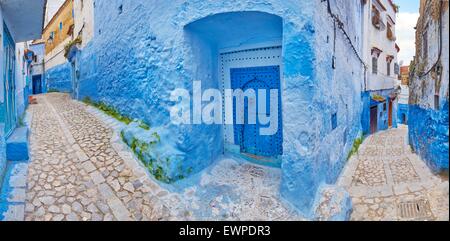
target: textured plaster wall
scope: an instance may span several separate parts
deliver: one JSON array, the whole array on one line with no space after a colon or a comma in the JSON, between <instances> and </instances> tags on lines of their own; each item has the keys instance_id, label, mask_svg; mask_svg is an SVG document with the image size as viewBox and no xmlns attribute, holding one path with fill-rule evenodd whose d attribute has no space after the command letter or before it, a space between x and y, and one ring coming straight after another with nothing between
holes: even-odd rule
<instances>
[{"instance_id":1,"label":"textured plaster wall","mask_svg":"<svg viewBox=\"0 0 450 241\"><path fill-rule=\"evenodd\" d=\"M82 47L84 48L90 41L93 37L94 33L94 0L74 0L73 4L74 10L74 33L76 37L80 33L82 37Z\"/></svg>"},{"instance_id":2,"label":"textured plaster wall","mask_svg":"<svg viewBox=\"0 0 450 241\"><path fill-rule=\"evenodd\" d=\"M4 71L3 67L4 63L3 56L4 52L3 51L3 15L1 5L0 7L0 36L1 34L0 41L0 185L1 187L6 166L6 149L4 135L4 103L3 105L4 99L4 82L3 77Z\"/></svg>"},{"instance_id":3,"label":"textured plaster wall","mask_svg":"<svg viewBox=\"0 0 450 241\"><path fill-rule=\"evenodd\" d=\"M3 115L2 110L3 107L2 107L4 100L4 86L3 81L4 67L4 62L3 37L3 14L1 6L0 7L0 36L1 34L0 41L0 76L1 80L0 89L0 124L2 119L1 115Z\"/></svg>"},{"instance_id":4,"label":"textured plaster wall","mask_svg":"<svg viewBox=\"0 0 450 241\"><path fill-rule=\"evenodd\" d=\"M420 107L417 105L411 105L409 109L409 137L410 143L414 150L421 156L431 169L437 172L447 169L449 169L449 121L448 102L439 110L425 109Z\"/></svg>"},{"instance_id":5,"label":"textured plaster wall","mask_svg":"<svg viewBox=\"0 0 450 241\"><path fill-rule=\"evenodd\" d=\"M2 183L6 168L6 149L4 131L4 124L2 123L0 123L0 185L1 187Z\"/></svg>"},{"instance_id":6,"label":"textured plaster wall","mask_svg":"<svg viewBox=\"0 0 450 241\"><path fill-rule=\"evenodd\" d=\"M48 89L49 91L53 90L57 90L61 92L70 92L72 91L72 87L71 72L72 71L70 63L66 62L65 64L62 64L47 70L46 69L45 78L46 83L47 81Z\"/></svg>"},{"instance_id":7,"label":"textured plaster wall","mask_svg":"<svg viewBox=\"0 0 450 241\"><path fill-rule=\"evenodd\" d=\"M23 58L25 50L27 46L25 42L21 42L16 44L16 72L15 80L16 86L15 101L17 118L20 118L24 113L28 103L27 103L29 83L28 82L28 68L26 63Z\"/></svg>"},{"instance_id":8,"label":"textured plaster wall","mask_svg":"<svg viewBox=\"0 0 450 241\"><path fill-rule=\"evenodd\" d=\"M303 15L309 17L310 13L313 21L306 24L300 31L292 29L292 35L284 39L286 46L284 50L285 54L292 54L295 62L291 68L285 70L285 81L283 101L284 113L285 143L285 155L283 159L283 173L282 194L298 208L307 214L314 200L306 197L313 197L320 185L334 184L346 161L347 155L361 129L360 123L362 108L360 93L363 76L363 69L355 54L350 50L350 45L338 29L336 33L336 69L332 69L332 60L334 45L334 31L332 19L326 14L327 7L325 2L319 3L311 8L305 6ZM353 4L346 1L331 1L332 10L345 24L345 29L351 36L352 40L359 36L360 32L352 30L361 28L358 4ZM337 114L338 123L337 128L333 130L331 119L333 114ZM361 42L354 41L355 48L360 50Z\"/></svg>"},{"instance_id":9,"label":"textured plaster wall","mask_svg":"<svg viewBox=\"0 0 450 241\"><path fill-rule=\"evenodd\" d=\"M428 71L439 58L439 13L440 1L432 0L433 1L422 2L420 11L421 15L418 21L416 36L416 58L413 65L411 83L410 81L409 132L410 143L413 148L427 163L433 170L438 171L448 168L449 134L448 110L449 94L449 53L446 48L449 44L449 19L448 2L442 2L442 44L443 48L440 58L440 62L442 75L439 75L437 71L433 70L426 77L421 75ZM427 39L429 48L425 49L423 42ZM440 96L435 103L435 95ZM423 55L426 49L428 55Z\"/></svg>"},{"instance_id":10,"label":"textured plaster wall","mask_svg":"<svg viewBox=\"0 0 450 241\"><path fill-rule=\"evenodd\" d=\"M170 92L177 88L192 89L192 81L199 79L205 87L215 87L219 85L215 71L217 44L200 33L197 44L193 44L184 26L209 16L226 12L257 11L279 16L283 19L282 34L284 69L282 79L284 150L282 169L283 175L281 195L305 215L310 216L316 193L321 185L334 183L346 160L347 154L360 130L362 108L360 95L361 91L362 68L355 67L360 65L347 42L337 30L336 43L336 70L332 70L333 36L333 23L326 13L326 2L314 1L279 1L271 0L211 1L200 0L184 1L178 0L169 2L160 0L148 1L112 0L95 2L95 36L78 56L80 76L80 100L87 96L96 101L101 101L118 109L122 114L145 121L155 130L159 130L164 149L159 150L165 155L176 154L183 165L193 167L195 173L210 165L223 153L223 139L222 128L213 125L185 126L175 126L170 123L169 110L175 103L169 101ZM360 27L357 6L340 0L334 7L347 25L348 32L357 36L361 33L351 30ZM331 118L334 113L338 115L338 127L332 131ZM62 67L58 73L68 73ZM205 47L198 50L192 46Z\"/></svg>"}]
</instances>

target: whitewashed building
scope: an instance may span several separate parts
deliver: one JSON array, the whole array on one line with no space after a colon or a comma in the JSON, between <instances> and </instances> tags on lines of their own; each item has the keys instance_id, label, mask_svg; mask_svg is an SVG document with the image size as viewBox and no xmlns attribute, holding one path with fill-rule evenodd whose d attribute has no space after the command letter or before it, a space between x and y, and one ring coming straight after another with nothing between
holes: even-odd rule
<instances>
[{"instance_id":1,"label":"whitewashed building","mask_svg":"<svg viewBox=\"0 0 450 241\"><path fill-rule=\"evenodd\" d=\"M364 104L364 108L362 120L362 126L365 134L370 134L393 127L397 127L397 98L399 87L397 82L399 71L399 66L397 63L397 55L400 49L396 42L396 17L398 8L392 0L364 0L364 27L363 31L364 41L364 58L367 65L366 73L366 77L363 82L363 91L362 96Z\"/></svg>"}]
</instances>

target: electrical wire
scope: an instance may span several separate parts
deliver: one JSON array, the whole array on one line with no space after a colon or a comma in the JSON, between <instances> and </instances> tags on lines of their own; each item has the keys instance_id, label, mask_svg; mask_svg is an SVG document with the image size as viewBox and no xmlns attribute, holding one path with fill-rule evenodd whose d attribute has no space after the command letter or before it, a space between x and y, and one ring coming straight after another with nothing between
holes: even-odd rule
<instances>
[{"instance_id":1,"label":"electrical wire","mask_svg":"<svg viewBox=\"0 0 450 241\"><path fill-rule=\"evenodd\" d=\"M351 38L349 36L346 31L344 27L344 23L340 20L338 16L333 13L331 9L330 0L327 0L327 10L329 14L333 19L335 23L334 25L335 27L337 26L342 32L349 43L354 53L360 62L364 67L366 70L368 67L367 65L359 54L359 53L356 49L356 48L352 42Z\"/></svg>"}]
</instances>

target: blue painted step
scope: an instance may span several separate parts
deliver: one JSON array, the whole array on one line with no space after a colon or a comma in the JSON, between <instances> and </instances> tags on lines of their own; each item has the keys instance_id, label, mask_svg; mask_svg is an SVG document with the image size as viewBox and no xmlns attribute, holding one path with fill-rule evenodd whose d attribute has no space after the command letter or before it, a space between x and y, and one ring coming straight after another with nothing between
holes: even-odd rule
<instances>
[{"instance_id":1,"label":"blue painted step","mask_svg":"<svg viewBox=\"0 0 450 241\"><path fill-rule=\"evenodd\" d=\"M23 221L24 215L25 204L26 196L26 184L28 169L28 164L25 162L8 162L3 183L0 183L0 221Z\"/></svg>"},{"instance_id":2,"label":"blue painted step","mask_svg":"<svg viewBox=\"0 0 450 241\"><path fill-rule=\"evenodd\" d=\"M6 142L6 157L8 161L28 161L29 159L29 150L28 143L29 131L27 127L19 127L21 128L16 128L11 136L10 136Z\"/></svg>"}]
</instances>

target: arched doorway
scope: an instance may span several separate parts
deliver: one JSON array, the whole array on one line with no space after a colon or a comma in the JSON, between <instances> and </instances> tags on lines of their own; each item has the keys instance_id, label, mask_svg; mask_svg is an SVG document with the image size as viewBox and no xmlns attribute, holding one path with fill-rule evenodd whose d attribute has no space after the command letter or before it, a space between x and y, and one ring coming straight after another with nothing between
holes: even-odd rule
<instances>
[{"instance_id":1,"label":"arched doorway","mask_svg":"<svg viewBox=\"0 0 450 241\"><path fill-rule=\"evenodd\" d=\"M225 153L237 154L246 159L260 164L280 167L283 150L282 114L281 109L281 90L283 75L282 47L283 21L281 17L269 13L253 11L241 11L216 14L200 19L185 26L185 36L192 55L192 69L196 80L201 80L203 87L220 89L224 98L226 96L225 90L244 90L252 89L258 94L258 89L269 90L266 97L270 98L270 89L277 89L279 95L275 98L278 111L276 115L278 119L276 135L264 136L259 134L257 130L261 128L261 123L252 124L247 122L243 125L237 124L236 115L236 98L233 103L234 111L230 113L225 110L225 99L223 99L223 125L221 129L223 144L223 149ZM254 104L258 106L260 97L256 94ZM247 98L245 111L249 111L248 104L251 99ZM257 115L270 113L271 106L268 106L268 113L257 113ZM270 105L271 101L265 103Z\"/></svg>"}]
</instances>

